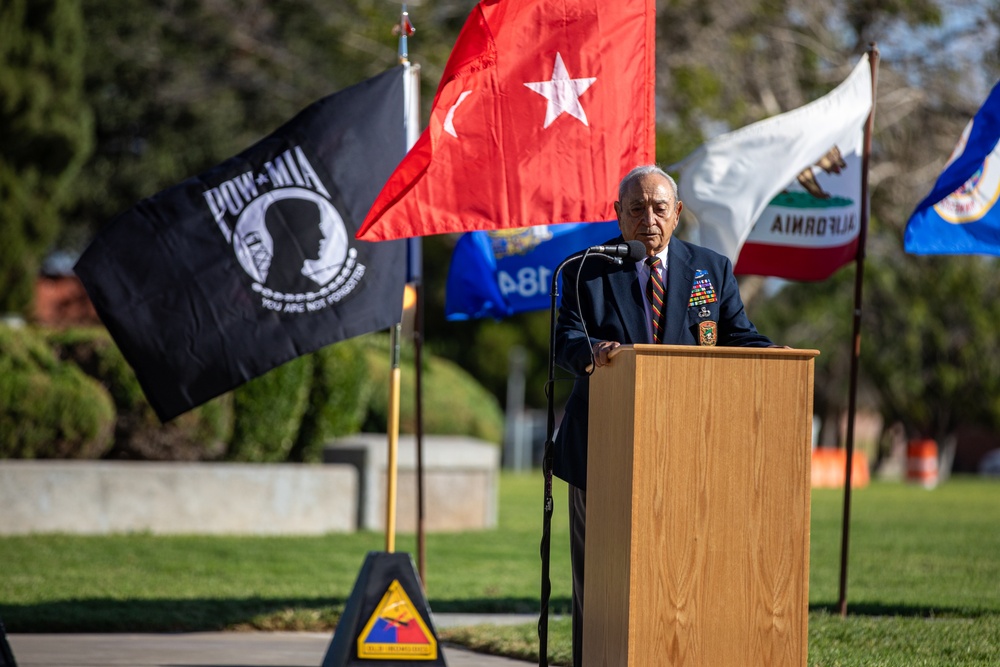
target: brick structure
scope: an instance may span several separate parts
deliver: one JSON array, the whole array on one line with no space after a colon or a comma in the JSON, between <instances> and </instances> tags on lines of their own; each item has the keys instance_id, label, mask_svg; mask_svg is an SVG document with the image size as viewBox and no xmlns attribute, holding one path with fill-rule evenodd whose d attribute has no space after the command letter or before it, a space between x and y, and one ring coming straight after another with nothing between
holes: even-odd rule
<instances>
[{"instance_id":1,"label":"brick structure","mask_svg":"<svg viewBox=\"0 0 1000 667\"><path fill-rule=\"evenodd\" d=\"M101 324L100 320L80 280L74 275L51 276L43 275L37 278L35 286L35 304L32 323L42 326L60 328L71 326L91 326Z\"/></svg>"}]
</instances>

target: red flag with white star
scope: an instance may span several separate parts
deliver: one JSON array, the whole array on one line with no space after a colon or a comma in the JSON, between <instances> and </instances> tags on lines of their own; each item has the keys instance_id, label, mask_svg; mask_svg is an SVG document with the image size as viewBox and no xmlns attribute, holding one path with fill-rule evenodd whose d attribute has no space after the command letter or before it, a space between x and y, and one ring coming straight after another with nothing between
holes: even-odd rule
<instances>
[{"instance_id":1,"label":"red flag with white star","mask_svg":"<svg viewBox=\"0 0 1000 667\"><path fill-rule=\"evenodd\" d=\"M618 181L631 167L654 162L654 66L655 0L483 0L473 9L453 49L436 94L427 128L387 182L357 233L357 238L371 241L482 229L503 229L564 222L587 222L613 220Z\"/></svg>"}]
</instances>

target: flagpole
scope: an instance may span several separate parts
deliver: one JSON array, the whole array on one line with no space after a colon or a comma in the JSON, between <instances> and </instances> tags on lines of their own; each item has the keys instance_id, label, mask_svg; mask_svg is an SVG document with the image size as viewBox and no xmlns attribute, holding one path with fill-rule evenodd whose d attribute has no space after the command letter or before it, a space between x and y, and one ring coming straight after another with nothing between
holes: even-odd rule
<instances>
[{"instance_id":1,"label":"flagpole","mask_svg":"<svg viewBox=\"0 0 1000 667\"><path fill-rule=\"evenodd\" d=\"M847 616L847 577L849 545L853 458L854 452L857 383L860 355L862 302L864 263L869 217L869 190L868 186L870 158L875 112L879 52L876 44L872 42L869 49L869 63L871 71L872 105L865 127L862 166L860 224L856 261L856 272L854 293L853 340L850 373L849 398L846 443L845 481L842 526L841 557L838 607L841 617Z\"/></svg>"},{"instance_id":2,"label":"flagpole","mask_svg":"<svg viewBox=\"0 0 1000 667\"><path fill-rule=\"evenodd\" d=\"M414 281L415 295L415 312L413 338L415 375L416 462L417 506L417 550L418 572L421 583L426 593L426 575L425 566L426 554L425 523L423 435L424 427L423 421L422 380L422 350L424 319L422 275L418 273ZM410 260L417 264L417 270L422 273L422 255L418 254L415 260ZM411 239L411 247L415 245L418 252L421 250L419 241Z\"/></svg>"},{"instance_id":3,"label":"flagpole","mask_svg":"<svg viewBox=\"0 0 1000 667\"><path fill-rule=\"evenodd\" d=\"M390 353L391 357L390 396L387 424L388 440L387 480L386 529L385 552L394 553L395 546L397 485L399 417L400 401L400 368L399 364L401 323L397 323L391 330L391 336Z\"/></svg>"},{"instance_id":4,"label":"flagpole","mask_svg":"<svg viewBox=\"0 0 1000 667\"><path fill-rule=\"evenodd\" d=\"M426 581L425 560L426 555L424 481L422 362L423 334L424 330L422 272L422 237L407 239L408 276L407 283L412 284L414 291L414 320L412 333L414 348L415 390L416 504L417 559L419 579L426 593ZM409 63L408 39L415 31L408 14L407 3L402 2L399 22L393 29L399 35L398 60L404 67L404 111L407 151L414 145L419 136L419 80L420 66Z\"/></svg>"},{"instance_id":5,"label":"flagpole","mask_svg":"<svg viewBox=\"0 0 1000 667\"><path fill-rule=\"evenodd\" d=\"M391 329L390 352L391 359L390 390L387 424L388 449L387 456L387 481L386 530L386 553L393 553L395 549L396 511L398 487L398 448L401 374L399 365L402 324L401 320ZM411 95L410 68L408 58L407 38L413 32L406 6L406 2L402 3L400 21L393 29L399 34L398 58L400 63L404 65L404 131L406 135L407 151L412 146ZM422 500L420 434L418 428L417 443L418 529L422 518ZM417 384L418 400L418 424L419 422L419 393L420 389L418 380ZM412 258L408 256L408 265L412 265ZM419 577L423 580L422 570ZM419 356L417 366L419 374ZM412 267L407 270L412 273Z\"/></svg>"}]
</instances>

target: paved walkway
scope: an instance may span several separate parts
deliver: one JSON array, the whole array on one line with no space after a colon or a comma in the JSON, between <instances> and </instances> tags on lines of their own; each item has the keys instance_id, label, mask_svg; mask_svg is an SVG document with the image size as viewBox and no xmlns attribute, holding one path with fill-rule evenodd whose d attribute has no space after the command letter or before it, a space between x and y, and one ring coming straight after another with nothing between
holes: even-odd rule
<instances>
[{"instance_id":1,"label":"paved walkway","mask_svg":"<svg viewBox=\"0 0 1000 667\"><path fill-rule=\"evenodd\" d=\"M7 634L18 667L320 667L332 638L332 633L244 632L201 632L169 634ZM446 645L443 649L444 658L449 667L524 667L533 663L477 653ZM487 616L455 614L434 614L436 628L488 623L493 624L532 623L538 620L536 615Z\"/></svg>"}]
</instances>

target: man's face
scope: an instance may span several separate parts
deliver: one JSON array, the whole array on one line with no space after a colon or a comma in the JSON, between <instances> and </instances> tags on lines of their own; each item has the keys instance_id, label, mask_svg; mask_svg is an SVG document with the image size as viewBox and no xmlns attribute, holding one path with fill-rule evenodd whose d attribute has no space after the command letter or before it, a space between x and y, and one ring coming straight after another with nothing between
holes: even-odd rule
<instances>
[{"instance_id":1,"label":"man's face","mask_svg":"<svg viewBox=\"0 0 1000 667\"><path fill-rule=\"evenodd\" d=\"M683 203L675 200L673 190L668 181L658 174L646 174L630 183L620 202L615 202L615 209L621 233L625 240L638 240L644 244L648 256L653 256L665 249L677 224Z\"/></svg>"}]
</instances>

